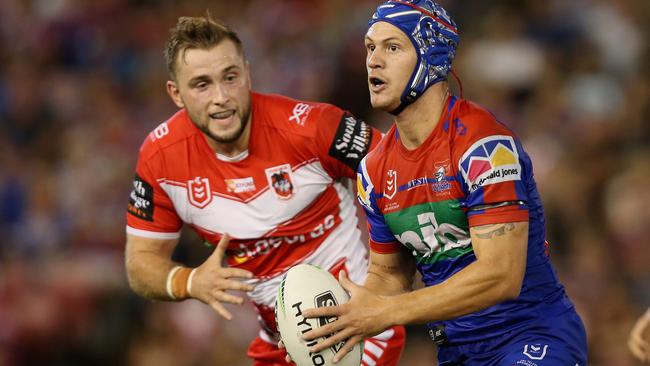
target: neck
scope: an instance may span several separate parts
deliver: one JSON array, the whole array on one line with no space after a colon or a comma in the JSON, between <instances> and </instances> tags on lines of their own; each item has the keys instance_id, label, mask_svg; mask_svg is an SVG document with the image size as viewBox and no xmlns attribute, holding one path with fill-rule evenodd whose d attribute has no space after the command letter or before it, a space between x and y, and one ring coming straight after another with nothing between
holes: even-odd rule
<instances>
[{"instance_id":1,"label":"neck","mask_svg":"<svg viewBox=\"0 0 650 366\"><path fill-rule=\"evenodd\" d=\"M399 132L400 139L402 143L407 149L412 150L420 146L426 140L437 125L443 112L447 94L448 94L448 86L447 82L440 82L426 89L424 94L413 103L404 109L395 119L396 126Z\"/></svg>"}]
</instances>

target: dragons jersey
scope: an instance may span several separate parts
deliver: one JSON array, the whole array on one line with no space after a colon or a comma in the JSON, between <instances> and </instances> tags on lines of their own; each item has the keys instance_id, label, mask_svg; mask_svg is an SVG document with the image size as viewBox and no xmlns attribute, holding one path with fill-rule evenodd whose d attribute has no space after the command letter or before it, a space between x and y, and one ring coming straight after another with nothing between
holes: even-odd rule
<instances>
[{"instance_id":1,"label":"dragons jersey","mask_svg":"<svg viewBox=\"0 0 650 366\"><path fill-rule=\"evenodd\" d=\"M452 96L447 99L440 121L425 142L415 150L407 150L401 143L394 125L378 146L361 162L357 176L358 200L367 212L371 251L382 253L393 253L405 246L414 256L426 287L440 283L475 260L469 231L469 227L490 224L529 221L529 229L527 266L520 296L514 300L504 302L479 312L448 321L428 325L439 333L442 328L450 344L470 342L496 336L523 325L544 314L566 311L572 307L549 261L545 238L543 209L533 176L531 161L515 136L488 112L473 103Z\"/></svg>"},{"instance_id":2,"label":"dragons jersey","mask_svg":"<svg viewBox=\"0 0 650 366\"><path fill-rule=\"evenodd\" d=\"M250 270L256 276L251 282L257 287L249 294L271 331L275 331L272 307L281 275L290 267L302 261L335 271L345 268L356 281L363 281L367 268L367 246L360 240L353 197L338 179L345 177L353 178L360 160L381 137L380 133L348 113L328 104L300 102L285 97L252 93L250 145L247 152L234 159L216 155L208 145L202 132L195 127L184 108L153 130L142 144L127 216L127 233L148 238L174 239L179 237L182 224L187 224L208 242L216 244L224 232L232 237L226 256L229 266Z\"/></svg>"}]
</instances>

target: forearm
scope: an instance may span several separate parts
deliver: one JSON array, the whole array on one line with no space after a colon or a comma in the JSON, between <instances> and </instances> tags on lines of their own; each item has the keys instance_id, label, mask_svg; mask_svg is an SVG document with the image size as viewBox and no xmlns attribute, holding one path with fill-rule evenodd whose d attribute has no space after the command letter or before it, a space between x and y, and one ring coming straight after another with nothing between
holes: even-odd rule
<instances>
[{"instance_id":1,"label":"forearm","mask_svg":"<svg viewBox=\"0 0 650 366\"><path fill-rule=\"evenodd\" d=\"M127 271L129 284L133 291L145 298L153 300L171 300L167 292L167 277L173 267L181 265L170 260L153 254L141 254L139 258L130 260L127 264Z\"/></svg>"},{"instance_id":2,"label":"forearm","mask_svg":"<svg viewBox=\"0 0 650 366\"><path fill-rule=\"evenodd\" d=\"M414 259L409 255L402 252L388 255L375 253L371 252L369 262L368 275L364 286L375 294L384 296L397 295L411 290L415 270Z\"/></svg>"},{"instance_id":3,"label":"forearm","mask_svg":"<svg viewBox=\"0 0 650 366\"><path fill-rule=\"evenodd\" d=\"M128 281L130 286L135 293L145 298L153 300L169 300L171 299L167 292L167 279L170 272L175 266L179 266L182 264L171 261L171 254L176 245L177 241L161 241L154 244L149 244L145 247L141 239L133 237L128 237L126 247L125 263Z\"/></svg>"},{"instance_id":4,"label":"forearm","mask_svg":"<svg viewBox=\"0 0 650 366\"><path fill-rule=\"evenodd\" d=\"M393 319L391 323L396 324L417 324L454 318L481 310L513 297L512 293L504 284L504 279L499 276L488 276L490 268L480 268L486 265L475 261L443 283L415 291L392 297L386 314Z\"/></svg>"},{"instance_id":5,"label":"forearm","mask_svg":"<svg viewBox=\"0 0 650 366\"><path fill-rule=\"evenodd\" d=\"M410 324L444 320L454 318L481 310L507 300L517 298L520 293L526 267L528 222L519 222L473 227L470 231L476 260L441 283L427 288L397 296L388 300L390 305L389 316L393 316L396 324Z\"/></svg>"},{"instance_id":6,"label":"forearm","mask_svg":"<svg viewBox=\"0 0 650 366\"><path fill-rule=\"evenodd\" d=\"M410 290L411 288L411 281L407 280L404 276L388 276L383 272L371 269L370 267L368 274L364 287L365 287L377 295L387 296L400 294Z\"/></svg>"}]
</instances>

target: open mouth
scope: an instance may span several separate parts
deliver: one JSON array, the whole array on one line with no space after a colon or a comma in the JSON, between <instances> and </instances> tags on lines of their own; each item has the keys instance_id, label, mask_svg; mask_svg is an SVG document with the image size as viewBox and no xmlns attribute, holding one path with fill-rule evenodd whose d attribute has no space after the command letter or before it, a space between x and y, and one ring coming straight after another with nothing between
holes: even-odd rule
<instances>
[{"instance_id":1,"label":"open mouth","mask_svg":"<svg viewBox=\"0 0 650 366\"><path fill-rule=\"evenodd\" d=\"M226 111L218 112L210 114L210 118L215 119L225 119L229 118L235 114L234 110L228 110Z\"/></svg>"},{"instance_id":2,"label":"open mouth","mask_svg":"<svg viewBox=\"0 0 650 366\"><path fill-rule=\"evenodd\" d=\"M369 82L372 90L374 91L378 91L384 88L386 84L387 83L383 80L377 77L376 77L372 76L374 77L369 77Z\"/></svg>"}]
</instances>

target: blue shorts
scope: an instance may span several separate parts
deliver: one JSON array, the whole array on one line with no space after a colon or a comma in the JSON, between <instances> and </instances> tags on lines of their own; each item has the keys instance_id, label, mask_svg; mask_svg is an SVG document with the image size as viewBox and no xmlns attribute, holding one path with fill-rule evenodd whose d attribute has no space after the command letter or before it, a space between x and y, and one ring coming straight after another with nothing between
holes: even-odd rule
<instances>
[{"instance_id":1,"label":"blue shorts","mask_svg":"<svg viewBox=\"0 0 650 366\"><path fill-rule=\"evenodd\" d=\"M440 346L438 352L439 366L577 366L587 366L587 344L584 326L576 311L572 310L558 316L545 317L538 322L485 341L455 346Z\"/></svg>"}]
</instances>

